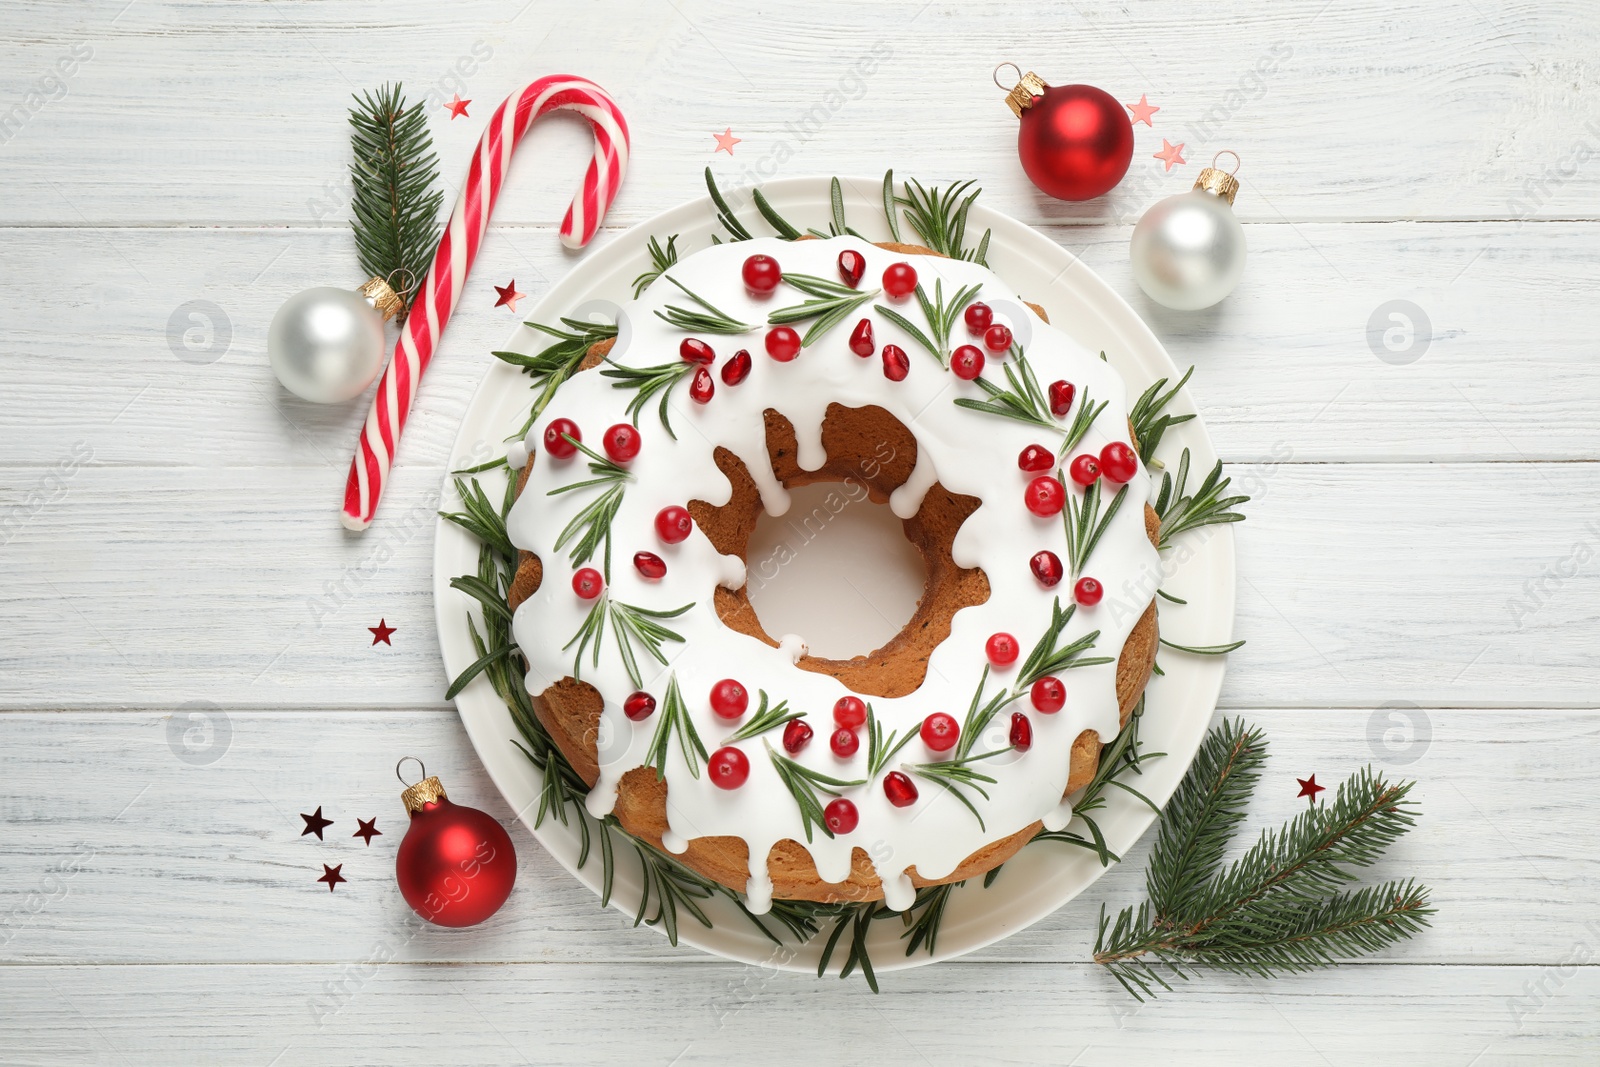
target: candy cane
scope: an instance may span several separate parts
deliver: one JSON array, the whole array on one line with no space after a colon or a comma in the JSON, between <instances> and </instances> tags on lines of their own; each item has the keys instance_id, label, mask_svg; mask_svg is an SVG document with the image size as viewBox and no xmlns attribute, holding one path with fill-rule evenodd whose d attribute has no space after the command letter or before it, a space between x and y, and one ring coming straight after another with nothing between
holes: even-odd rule
<instances>
[{"instance_id":1,"label":"candy cane","mask_svg":"<svg viewBox=\"0 0 1600 1067\"><path fill-rule=\"evenodd\" d=\"M485 234L493 206L509 167L513 148L537 118L553 110L574 110L593 126L595 149L581 188L564 217L558 236L568 248L581 248L593 238L622 181L630 154L627 124L613 99L588 79L556 74L535 81L499 105L480 141L466 183L421 286L391 360L381 380L359 440L347 482L341 520L347 528L358 532L369 527L391 470L397 443L414 401L418 382L427 368Z\"/></svg>"}]
</instances>

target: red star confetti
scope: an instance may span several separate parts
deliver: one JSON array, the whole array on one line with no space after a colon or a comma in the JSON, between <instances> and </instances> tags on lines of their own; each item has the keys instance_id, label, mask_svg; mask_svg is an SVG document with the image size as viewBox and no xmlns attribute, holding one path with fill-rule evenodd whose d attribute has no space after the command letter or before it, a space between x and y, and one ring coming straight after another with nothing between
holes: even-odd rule
<instances>
[{"instance_id":1,"label":"red star confetti","mask_svg":"<svg viewBox=\"0 0 1600 1067\"><path fill-rule=\"evenodd\" d=\"M1154 153L1153 157L1164 161L1166 171L1170 171L1175 164L1181 165L1187 163L1181 154L1185 146L1183 142L1175 146L1163 137L1163 147L1161 151Z\"/></svg>"},{"instance_id":2,"label":"red star confetti","mask_svg":"<svg viewBox=\"0 0 1600 1067\"><path fill-rule=\"evenodd\" d=\"M332 824L333 820L327 819L322 816L322 808L320 805L312 815L301 813L300 817L304 820L305 824L301 837L314 832L319 840L323 839L323 829Z\"/></svg>"},{"instance_id":3,"label":"red star confetti","mask_svg":"<svg viewBox=\"0 0 1600 1067\"><path fill-rule=\"evenodd\" d=\"M516 303L527 295L516 290L514 278L507 286L493 286L498 295L495 307L508 306L514 314L517 310Z\"/></svg>"},{"instance_id":4,"label":"red star confetti","mask_svg":"<svg viewBox=\"0 0 1600 1067\"><path fill-rule=\"evenodd\" d=\"M1315 801L1316 795L1327 788L1316 783L1314 774L1307 779L1295 779L1301 787L1297 797L1308 797Z\"/></svg>"},{"instance_id":5,"label":"red star confetti","mask_svg":"<svg viewBox=\"0 0 1600 1067\"><path fill-rule=\"evenodd\" d=\"M1137 104L1124 104L1132 113L1131 122L1142 122L1148 126L1153 127L1152 116L1161 109L1148 103L1146 94L1142 94L1140 100Z\"/></svg>"},{"instance_id":6,"label":"red star confetti","mask_svg":"<svg viewBox=\"0 0 1600 1067\"><path fill-rule=\"evenodd\" d=\"M452 122L457 117L470 117L467 112L467 108L471 101L470 99L466 100L461 99L458 93L453 95L453 99L442 106L450 110Z\"/></svg>"},{"instance_id":7,"label":"red star confetti","mask_svg":"<svg viewBox=\"0 0 1600 1067\"><path fill-rule=\"evenodd\" d=\"M376 627L368 627L369 631L375 636L371 644L375 645L381 642L392 647L390 637L398 628L387 627L385 619L380 619L380 624Z\"/></svg>"},{"instance_id":8,"label":"red star confetti","mask_svg":"<svg viewBox=\"0 0 1600 1067\"><path fill-rule=\"evenodd\" d=\"M733 154L733 146L743 141L731 135L731 126L721 134L713 134L718 146L714 151L726 151L731 157Z\"/></svg>"},{"instance_id":9,"label":"red star confetti","mask_svg":"<svg viewBox=\"0 0 1600 1067\"><path fill-rule=\"evenodd\" d=\"M358 819L358 823L359 829L351 836L363 838L366 845L370 846L370 841L373 836L381 836L382 832L375 829L375 816L373 819L365 820Z\"/></svg>"},{"instance_id":10,"label":"red star confetti","mask_svg":"<svg viewBox=\"0 0 1600 1067\"><path fill-rule=\"evenodd\" d=\"M331 866L324 864L324 875L316 880L326 883L332 893L336 884L348 881L340 873L343 864Z\"/></svg>"}]
</instances>

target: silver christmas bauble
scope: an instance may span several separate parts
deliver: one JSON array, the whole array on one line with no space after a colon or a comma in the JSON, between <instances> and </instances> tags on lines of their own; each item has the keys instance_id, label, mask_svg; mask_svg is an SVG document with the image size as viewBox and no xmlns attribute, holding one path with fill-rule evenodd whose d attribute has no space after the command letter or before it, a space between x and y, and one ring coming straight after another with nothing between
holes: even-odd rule
<instances>
[{"instance_id":1,"label":"silver christmas bauble","mask_svg":"<svg viewBox=\"0 0 1600 1067\"><path fill-rule=\"evenodd\" d=\"M319 403L339 403L358 397L376 377L383 364L385 352L383 317L361 292L332 287L314 287L292 296L277 310L268 332L267 347L271 367L283 386L304 399Z\"/></svg>"},{"instance_id":2,"label":"silver christmas bauble","mask_svg":"<svg viewBox=\"0 0 1600 1067\"><path fill-rule=\"evenodd\" d=\"M1193 190L1164 199L1147 211L1135 227L1130 243L1130 258L1134 276L1141 289L1160 305L1177 310L1197 310L1215 305L1233 291L1244 271L1246 256L1245 235L1230 206L1238 183L1222 171L1206 167Z\"/></svg>"}]
</instances>

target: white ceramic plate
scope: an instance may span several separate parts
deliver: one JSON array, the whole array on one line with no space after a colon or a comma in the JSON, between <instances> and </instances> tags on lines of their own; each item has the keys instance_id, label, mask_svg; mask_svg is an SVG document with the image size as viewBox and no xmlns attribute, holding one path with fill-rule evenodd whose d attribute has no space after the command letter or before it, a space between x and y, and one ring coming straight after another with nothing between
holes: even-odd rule
<instances>
[{"instance_id":1,"label":"white ceramic plate","mask_svg":"<svg viewBox=\"0 0 1600 1067\"><path fill-rule=\"evenodd\" d=\"M1048 238L1020 222L983 207L980 200L968 220L969 241L992 228L987 263L1090 351L1104 350L1136 395L1157 378L1178 379L1178 369L1137 314L1089 268ZM974 880L951 895L934 953L905 957L899 922L876 922L868 948L877 972L952 958L992 944L1044 918L1089 887L1104 871L1093 853L1072 845L1041 843L1020 852L987 890ZM1149 750L1168 753L1148 765L1138 787L1160 805L1171 796L1204 736L1224 677L1223 659L1168 652L1160 657L1165 676L1151 680L1141 735ZM682 253L707 247L717 229L710 200L702 197L638 225L585 257L527 313L532 321L552 323L593 301L627 302L634 277L648 267L647 239L677 233ZM541 776L511 741L517 731L504 704L481 677L456 697L459 713L480 758L503 795L548 851L598 895L602 874L598 854L578 869L578 830L553 818L532 826ZM1162 634L1181 643L1218 644L1231 639L1235 580L1232 528L1220 525L1187 535L1187 552L1167 552L1165 589L1189 605L1161 604ZM528 379L515 368L495 360L468 408L451 456L451 470L472 466L504 454L504 439L523 424L532 395ZM731 903L719 897L707 902L712 929L680 913L680 941L733 960L792 970L816 970L822 941L776 950ZM448 587L451 577L476 571L479 544L455 525L441 520L437 527L434 580L437 622L447 676L454 677L476 659L466 630L470 598ZM773 181L761 188L778 211L797 226L827 227L830 179L810 176ZM1113 851L1122 854L1150 827L1155 815L1132 798L1115 789L1096 819ZM848 179L844 184L847 220L868 238L887 240L879 179ZM1191 486L1215 463L1217 455L1199 418L1168 431L1160 455L1171 459L1187 446L1193 452ZM641 882L631 850L619 848L612 905L632 917L638 906ZM539 351L549 340L522 326L506 347L523 352ZM743 195L729 198L754 233L769 232ZM447 477L441 507L456 511L460 500ZM491 471L484 483L497 500L501 474ZM1190 398L1180 393L1173 408L1194 411Z\"/></svg>"}]
</instances>

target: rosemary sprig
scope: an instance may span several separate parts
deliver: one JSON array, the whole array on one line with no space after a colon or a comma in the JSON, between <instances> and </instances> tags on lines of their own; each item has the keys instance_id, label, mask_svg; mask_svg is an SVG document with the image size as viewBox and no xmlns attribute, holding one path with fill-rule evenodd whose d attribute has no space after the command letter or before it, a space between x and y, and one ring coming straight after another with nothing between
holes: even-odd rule
<instances>
[{"instance_id":1,"label":"rosemary sprig","mask_svg":"<svg viewBox=\"0 0 1600 1067\"><path fill-rule=\"evenodd\" d=\"M633 479L629 471L569 435L562 436L589 458L588 467L593 478L551 489L546 495L555 496L597 486L605 487L600 496L580 510L565 526L553 546L558 552L570 542L574 545L568 560L574 568L588 562L603 542L605 549L603 571L606 580L610 580L611 538L611 524L623 500L626 483Z\"/></svg>"},{"instance_id":2,"label":"rosemary sprig","mask_svg":"<svg viewBox=\"0 0 1600 1067\"><path fill-rule=\"evenodd\" d=\"M1176 385L1164 393L1159 392L1168 382L1167 378L1158 379L1136 401L1129 415L1140 459L1149 465L1167 429L1192 420L1197 416L1193 413L1177 416L1163 414L1164 410L1191 377L1195 368L1191 365Z\"/></svg>"},{"instance_id":3,"label":"rosemary sprig","mask_svg":"<svg viewBox=\"0 0 1600 1067\"><path fill-rule=\"evenodd\" d=\"M885 172L882 187L882 199L884 211L892 239L896 243L902 243L901 233L898 222L897 199L894 192L893 173L892 168Z\"/></svg>"},{"instance_id":4,"label":"rosemary sprig","mask_svg":"<svg viewBox=\"0 0 1600 1067\"><path fill-rule=\"evenodd\" d=\"M676 328L692 332L720 334L739 334L748 332L756 328L733 318L690 290L676 279L667 274L663 276L699 306L700 310L688 309L668 304L665 309L656 311L656 315Z\"/></svg>"},{"instance_id":5,"label":"rosemary sprig","mask_svg":"<svg viewBox=\"0 0 1600 1067\"><path fill-rule=\"evenodd\" d=\"M1075 614L1077 605L1073 602L1063 611L1058 595L1053 601L1051 622L1019 669L1014 692L1019 697L1040 678L1078 667L1092 666L1113 662L1109 657L1081 658L1083 653L1092 648L1100 633L1098 628L1064 645L1057 644L1068 623Z\"/></svg>"},{"instance_id":6,"label":"rosemary sprig","mask_svg":"<svg viewBox=\"0 0 1600 1067\"><path fill-rule=\"evenodd\" d=\"M1065 437L1058 451L1063 457L1073 449L1084 437L1095 420L1106 407L1109 401L1102 401L1096 406L1086 389L1073 421L1065 431Z\"/></svg>"},{"instance_id":7,"label":"rosemary sprig","mask_svg":"<svg viewBox=\"0 0 1600 1067\"><path fill-rule=\"evenodd\" d=\"M1247 495L1223 496L1232 479L1222 476L1222 464L1220 459L1191 496L1185 492L1190 463L1190 450L1185 448L1181 457L1176 479L1168 472L1163 472L1161 485L1154 507L1161 520L1159 548L1167 548L1182 534L1204 526L1242 521L1245 516L1231 509L1250 499Z\"/></svg>"},{"instance_id":8,"label":"rosemary sprig","mask_svg":"<svg viewBox=\"0 0 1600 1067\"><path fill-rule=\"evenodd\" d=\"M903 916L908 928L902 936L908 942L905 953L908 958L924 945L931 956L936 950L936 938L944 917L944 912L950 896L954 890L965 884L965 881L928 887L918 893L917 905Z\"/></svg>"},{"instance_id":9,"label":"rosemary sprig","mask_svg":"<svg viewBox=\"0 0 1600 1067\"><path fill-rule=\"evenodd\" d=\"M1050 429L1059 430L1059 425L1053 417L1038 381L1020 346L1012 345L1013 358L1002 367L1009 388L1002 388L983 376L974 381L988 396L983 401L960 396L954 401L957 406L993 414Z\"/></svg>"},{"instance_id":10,"label":"rosemary sprig","mask_svg":"<svg viewBox=\"0 0 1600 1067\"><path fill-rule=\"evenodd\" d=\"M967 755L957 759L928 763L907 765L907 769L916 776L943 786L972 813L977 820L981 829L986 829L983 819L976 806L963 790L970 788L987 800L989 795L980 783L995 784L996 779L974 768L972 764L1002 755L1011 750L1009 746L977 755Z\"/></svg>"},{"instance_id":11,"label":"rosemary sprig","mask_svg":"<svg viewBox=\"0 0 1600 1067\"><path fill-rule=\"evenodd\" d=\"M669 237L664 248L654 235L649 238L647 249L651 262L651 268L637 276L633 281L635 300L663 273L678 262L676 243L678 235L674 234Z\"/></svg>"},{"instance_id":12,"label":"rosemary sprig","mask_svg":"<svg viewBox=\"0 0 1600 1067\"><path fill-rule=\"evenodd\" d=\"M591 643L594 647L591 665L598 667L605 628L608 619L616 635L616 644L625 669L635 688L643 688L644 684L633 645L638 644L654 659L664 665L668 662L661 652L662 643L669 640L681 643L684 639L680 634L660 624L659 620L675 618L693 607L692 602L669 611L641 608L612 599L608 590L597 599L576 634L562 648L563 652L576 644L573 678L581 681L581 665L584 652Z\"/></svg>"},{"instance_id":13,"label":"rosemary sprig","mask_svg":"<svg viewBox=\"0 0 1600 1067\"><path fill-rule=\"evenodd\" d=\"M708 759L708 755L684 703L674 672L669 678L656 729L652 737L644 765L656 768L658 781L663 780L671 739L676 737L692 776L698 779L700 762Z\"/></svg>"},{"instance_id":14,"label":"rosemary sprig","mask_svg":"<svg viewBox=\"0 0 1600 1067\"><path fill-rule=\"evenodd\" d=\"M770 743L764 742L769 757L782 782L794 797L801 814L807 842L813 841L813 826L819 826L825 836L832 838L833 834L826 824L823 806L817 792L837 797L840 789L866 784L866 779L842 780L822 773L781 755L774 750Z\"/></svg>"},{"instance_id":15,"label":"rosemary sprig","mask_svg":"<svg viewBox=\"0 0 1600 1067\"><path fill-rule=\"evenodd\" d=\"M1201 655L1224 655L1241 647L1245 644L1245 640L1239 640L1224 644L1205 646L1188 646L1175 643L1161 637L1160 644L1184 652Z\"/></svg>"},{"instance_id":16,"label":"rosemary sprig","mask_svg":"<svg viewBox=\"0 0 1600 1067\"><path fill-rule=\"evenodd\" d=\"M795 719L804 717L804 712L790 711L786 701L780 701L769 709L766 691L759 691L759 704L756 713L736 731L727 738L722 744L727 745L752 738L783 725Z\"/></svg>"},{"instance_id":17,"label":"rosemary sprig","mask_svg":"<svg viewBox=\"0 0 1600 1067\"><path fill-rule=\"evenodd\" d=\"M704 173L708 192L715 208L717 220L729 233L732 241L743 241L752 239L752 235L737 218L717 186L712 174L711 168L707 166Z\"/></svg>"},{"instance_id":18,"label":"rosemary sprig","mask_svg":"<svg viewBox=\"0 0 1600 1067\"><path fill-rule=\"evenodd\" d=\"M836 177L832 177L830 184L830 203L831 215L829 232L825 232L812 228L807 232L819 238L825 238L850 235L859 237L863 236L846 224L841 181Z\"/></svg>"},{"instance_id":19,"label":"rosemary sprig","mask_svg":"<svg viewBox=\"0 0 1600 1067\"><path fill-rule=\"evenodd\" d=\"M902 738L897 730L885 734L883 726L876 718L870 701L867 706L868 753L869 780L874 779L887 767L891 760L917 736L918 730L909 728Z\"/></svg>"},{"instance_id":20,"label":"rosemary sprig","mask_svg":"<svg viewBox=\"0 0 1600 1067\"><path fill-rule=\"evenodd\" d=\"M922 347L929 352L942 367L947 365L949 337L959 316L978 294L980 287L976 285L964 286L946 303L942 291L942 279L936 279L934 295L931 299L922 285L918 283L915 293L929 330L927 334L893 309L877 304L874 309L905 331Z\"/></svg>"},{"instance_id":21,"label":"rosemary sprig","mask_svg":"<svg viewBox=\"0 0 1600 1067\"><path fill-rule=\"evenodd\" d=\"M1104 513L1100 515L1101 481L1097 479L1084 492L1082 506L1077 505L1074 493L1067 492L1067 507L1062 511L1071 575L1075 578L1079 575L1122 504L1128 490L1126 483L1121 487Z\"/></svg>"},{"instance_id":22,"label":"rosemary sprig","mask_svg":"<svg viewBox=\"0 0 1600 1067\"><path fill-rule=\"evenodd\" d=\"M1103 867L1121 858L1107 847L1103 833L1090 813L1105 807L1108 788L1114 786L1132 795L1154 810L1160 809L1143 794L1120 779L1127 774L1142 774L1143 762L1166 755L1159 752L1145 753L1139 732L1145 708L1145 698L1141 695L1126 724L1113 741L1102 748L1096 772L1073 804L1074 822L1081 821L1091 836L1085 838L1070 825L1061 831L1041 830L1031 841L1057 841L1076 845L1094 851Z\"/></svg>"},{"instance_id":23,"label":"rosemary sprig","mask_svg":"<svg viewBox=\"0 0 1600 1067\"><path fill-rule=\"evenodd\" d=\"M641 410L652 399L659 396L658 415L665 431L676 441L676 435L670 423L669 406L672 387L692 374L699 365L683 360L641 368L627 367L608 360L608 366L600 371L602 376L613 380L613 388L637 390L624 409L637 427Z\"/></svg>"},{"instance_id":24,"label":"rosemary sprig","mask_svg":"<svg viewBox=\"0 0 1600 1067\"><path fill-rule=\"evenodd\" d=\"M963 244L968 213L982 190L977 188L967 192L975 183L971 180L954 183L941 193L937 185L926 190L914 178L906 183L906 196L896 198L896 202L905 206L907 220L928 247L952 258L973 261L986 266L985 256L991 233L987 230L976 249L964 249Z\"/></svg>"},{"instance_id":25,"label":"rosemary sprig","mask_svg":"<svg viewBox=\"0 0 1600 1067\"><path fill-rule=\"evenodd\" d=\"M787 240L794 240L802 236L801 232L780 215L763 194L759 188L752 188L752 198L758 210L771 226L778 231L779 236Z\"/></svg>"},{"instance_id":26,"label":"rosemary sprig","mask_svg":"<svg viewBox=\"0 0 1600 1067\"><path fill-rule=\"evenodd\" d=\"M982 699L990 668L986 663L972 698L954 752L954 758L959 760L968 756L982 733L1002 709L1021 695L1022 688L1010 694L1003 688L985 703Z\"/></svg>"},{"instance_id":27,"label":"rosemary sprig","mask_svg":"<svg viewBox=\"0 0 1600 1067\"><path fill-rule=\"evenodd\" d=\"M768 317L768 325L784 325L816 318L802 339L802 347L807 347L850 315L863 304L879 295L880 290L861 292L816 276L800 274L785 274L782 280L812 297L800 304L774 310Z\"/></svg>"},{"instance_id":28,"label":"rosemary sprig","mask_svg":"<svg viewBox=\"0 0 1600 1067\"><path fill-rule=\"evenodd\" d=\"M526 326L556 338L555 342L533 355L507 351L496 351L491 354L507 363L519 367L532 378L538 391L528 418L516 436L522 436L548 405L559 387L575 373L592 346L597 342L617 336L618 328L615 323L602 324L564 317L560 319L566 330L529 321Z\"/></svg>"},{"instance_id":29,"label":"rosemary sprig","mask_svg":"<svg viewBox=\"0 0 1600 1067\"><path fill-rule=\"evenodd\" d=\"M439 512L439 516L457 524L493 549L503 557L515 559L516 551L505 530L504 517L489 501L478 481L474 479L469 484L458 477L453 480L465 511L459 513Z\"/></svg>"}]
</instances>

